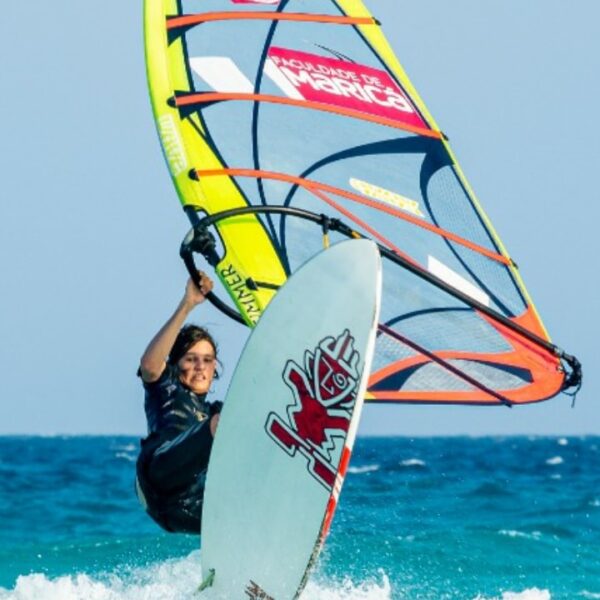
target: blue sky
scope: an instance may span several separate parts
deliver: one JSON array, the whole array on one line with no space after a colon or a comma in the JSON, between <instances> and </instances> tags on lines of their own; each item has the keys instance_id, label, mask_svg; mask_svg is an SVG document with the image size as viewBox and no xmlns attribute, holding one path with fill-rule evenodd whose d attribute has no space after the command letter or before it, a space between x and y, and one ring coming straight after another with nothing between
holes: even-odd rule
<instances>
[{"instance_id":1,"label":"blue sky","mask_svg":"<svg viewBox=\"0 0 600 600\"><path fill-rule=\"evenodd\" d=\"M176 198L159 149L146 89L140 2L71 3L34 1L6 4L0 24L0 113L3 117L0 162L0 264L2 279L0 322L0 433L144 433L143 394L134 373L142 350L180 298L186 275L177 253L188 224ZM440 407L367 407L361 426L361 434L429 435L433 434L600 433L597 314L600 307L598 216L599 132L595 112L600 104L600 42L597 30L600 6L596 0L581 0L569 6L560 0L434 1L371 0L370 6L427 105L448 136L466 174L520 270L554 341L582 359L586 381L574 410L567 398L515 409ZM215 389L215 398L223 397L246 333L206 306L194 318L209 325L220 342L226 376Z\"/></svg>"}]
</instances>

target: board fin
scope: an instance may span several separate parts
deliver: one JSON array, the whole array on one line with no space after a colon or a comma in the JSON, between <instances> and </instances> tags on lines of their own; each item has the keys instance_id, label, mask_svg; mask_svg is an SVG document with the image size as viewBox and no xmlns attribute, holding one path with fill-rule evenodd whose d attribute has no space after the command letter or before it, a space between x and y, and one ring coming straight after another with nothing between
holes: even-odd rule
<instances>
[{"instance_id":1,"label":"board fin","mask_svg":"<svg viewBox=\"0 0 600 600\"><path fill-rule=\"evenodd\" d=\"M208 575L205 578L199 586L197 590L198 593L203 591L213 585L215 576L215 569L209 569Z\"/></svg>"}]
</instances>

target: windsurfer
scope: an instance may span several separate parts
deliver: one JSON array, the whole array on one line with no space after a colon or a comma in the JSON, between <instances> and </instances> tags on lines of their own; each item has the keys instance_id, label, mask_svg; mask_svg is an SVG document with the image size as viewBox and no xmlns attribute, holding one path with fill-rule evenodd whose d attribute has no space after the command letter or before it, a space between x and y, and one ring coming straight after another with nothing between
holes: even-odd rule
<instances>
[{"instance_id":1,"label":"windsurfer","mask_svg":"<svg viewBox=\"0 0 600 600\"><path fill-rule=\"evenodd\" d=\"M185 320L194 308L203 302L214 284L206 274L201 272L201 289L188 279L183 298L172 315L150 342L142 357L138 374L142 379L145 392L145 408L149 435L141 441L141 449L137 463L136 492L146 511L161 527L172 532L199 533L201 528L201 515L205 480L209 456L219 417L221 402L207 402L207 394L214 378L218 378L217 367L217 345L207 330L195 325L184 325Z\"/></svg>"}]
</instances>

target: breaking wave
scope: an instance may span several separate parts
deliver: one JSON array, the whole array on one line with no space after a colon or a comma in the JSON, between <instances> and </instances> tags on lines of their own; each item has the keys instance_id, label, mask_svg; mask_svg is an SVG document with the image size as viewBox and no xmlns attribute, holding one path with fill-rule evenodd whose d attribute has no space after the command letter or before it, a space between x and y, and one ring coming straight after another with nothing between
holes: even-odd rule
<instances>
[{"instance_id":1,"label":"breaking wave","mask_svg":"<svg viewBox=\"0 0 600 600\"><path fill-rule=\"evenodd\" d=\"M198 600L197 589L201 581L200 551L194 551L187 557L180 559L170 559L158 564L143 567L125 568L118 572L90 575L83 573L52 578L40 573L19 576L13 589L0 588L0 600L193 600ZM392 600L390 581L382 571L378 580L357 582L347 579L337 582L310 580L299 600ZM201 594L204 600L215 600L209 589Z\"/></svg>"}]
</instances>

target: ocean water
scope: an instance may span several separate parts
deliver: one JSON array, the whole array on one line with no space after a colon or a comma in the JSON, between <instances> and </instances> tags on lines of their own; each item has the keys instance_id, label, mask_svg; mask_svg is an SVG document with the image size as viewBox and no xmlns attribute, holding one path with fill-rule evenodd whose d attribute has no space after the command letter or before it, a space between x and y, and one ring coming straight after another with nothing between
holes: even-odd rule
<instances>
[{"instance_id":1,"label":"ocean water","mask_svg":"<svg viewBox=\"0 0 600 600\"><path fill-rule=\"evenodd\" d=\"M600 438L363 438L359 437L328 541L301 600L441 600L445 599L500 600L600 599ZM134 495L132 484L138 440L130 437L0 437L0 600L181 600L192 597L200 579L201 554L198 537L164 534L144 515Z\"/></svg>"}]
</instances>

